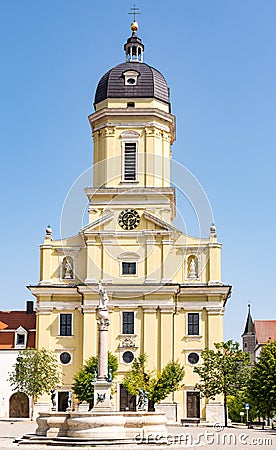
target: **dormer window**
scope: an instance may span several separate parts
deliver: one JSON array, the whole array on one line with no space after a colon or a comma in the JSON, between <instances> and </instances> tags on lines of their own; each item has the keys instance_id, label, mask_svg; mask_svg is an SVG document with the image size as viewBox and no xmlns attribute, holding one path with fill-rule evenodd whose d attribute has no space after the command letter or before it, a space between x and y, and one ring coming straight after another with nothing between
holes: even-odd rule
<instances>
[{"instance_id":1,"label":"dormer window","mask_svg":"<svg viewBox=\"0 0 276 450\"><path fill-rule=\"evenodd\" d=\"M17 334L17 340L16 345L22 346L23 345L24 347L25 343L25 335L23 334Z\"/></svg>"},{"instance_id":2,"label":"dormer window","mask_svg":"<svg viewBox=\"0 0 276 450\"><path fill-rule=\"evenodd\" d=\"M123 73L124 78L124 82L125 86L133 86L137 85L138 76L140 75L139 72L132 70L130 70Z\"/></svg>"},{"instance_id":3,"label":"dormer window","mask_svg":"<svg viewBox=\"0 0 276 450\"><path fill-rule=\"evenodd\" d=\"M21 325L15 332L15 340L14 347L17 349L25 349L27 344L27 337L28 333Z\"/></svg>"}]
</instances>

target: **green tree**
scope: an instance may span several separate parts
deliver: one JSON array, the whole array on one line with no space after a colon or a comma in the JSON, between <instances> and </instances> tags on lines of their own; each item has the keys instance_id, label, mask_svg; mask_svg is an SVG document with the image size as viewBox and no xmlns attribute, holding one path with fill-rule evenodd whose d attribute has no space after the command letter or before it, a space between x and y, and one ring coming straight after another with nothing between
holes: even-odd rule
<instances>
[{"instance_id":1,"label":"green tree","mask_svg":"<svg viewBox=\"0 0 276 450\"><path fill-rule=\"evenodd\" d=\"M230 340L225 343L215 343L215 350L204 349L201 355L203 362L200 366L194 368L194 372L198 374L200 378L200 382L196 384L196 388L200 390L202 396L214 400L216 395L223 394L224 398L224 409L225 425L227 428L227 395L235 395L235 393L246 385L250 369L250 358L248 353L244 353L239 347L238 343Z\"/></svg>"},{"instance_id":2,"label":"green tree","mask_svg":"<svg viewBox=\"0 0 276 450\"><path fill-rule=\"evenodd\" d=\"M33 420L34 402L37 397L54 389L61 379L58 373L58 363L55 354L43 348L42 350L28 349L20 351L17 361L13 367L13 371L9 373L9 378L8 378L13 390L24 393L31 397L31 420Z\"/></svg>"},{"instance_id":3,"label":"green tree","mask_svg":"<svg viewBox=\"0 0 276 450\"><path fill-rule=\"evenodd\" d=\"M98 366L98 357L92 356L87 360L83 366L79 371L74 377L74 383L72 387L74 393L80 402L84 401L85 402L89 403L89 410L93 408L94 394L94 387L92 383L94 378L94 375L97 370ZM108 352L108 365L112 372L112 380L115 375L118 368L118 360L116 356Z\"/></svg>"},{"instance_id":4,"label":"green tree","mask_svg":"<svg viewBox=\"0 0 276 450\"><path fill-rule=\"evenodd\" d=\"M229 417L232 421L237 422L241 422L241 417L240 412L244 413L242 422L246 421L248 412L248 417L250 421L254 420L257 416L257 411L253 404L251 403L249 395L247 388L238 391L235 395L227 395L227 404ZM246 403L250 403L250 408L248 411L244 408Z\"/></svg>"},{"instance_id":5,"label":"green tree","mask_svg":"<svg viewBox=\"0 0 276 450\"><path fill-rule=\"evenodd\" d=\"M171 393L179 389L183 386L182 382L185 374L185 369L178 361L174 362L169 362L160 372L154 371L146 371L147 355L143 354L133 360L132 369L124 376L123 385L132 395L138 395L140 390L146 391L151 405L150 409L154 409L154 404L159 402L167 397Z\"/></svg>"},{"instance_id":6,"label":"green tree","mask_svg":"<svg viewBox=\"0 0 276 450\"><path fill-rule=\"evenodd\" d=\"M248 390L250 397L250 404L256 407L259 416L270 419L276 412L276 341L270 341L264 345L261 350L260 355L252 369L248 384Z\"/></svg>"}]
</instances>

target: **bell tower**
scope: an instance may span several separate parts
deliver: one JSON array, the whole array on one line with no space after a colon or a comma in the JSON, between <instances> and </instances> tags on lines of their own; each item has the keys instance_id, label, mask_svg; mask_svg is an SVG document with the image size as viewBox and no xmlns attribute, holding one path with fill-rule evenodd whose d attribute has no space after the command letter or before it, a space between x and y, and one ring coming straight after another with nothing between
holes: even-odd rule
<instances>
[{"instance_id":1,"label":"bell tower","mask_svg":"<svg viewBox=\"0 0 276 450\"><path fill-rule=\"evenodd\" d=\"M143 62L144 45L137 35L138 25L136 21L131 24L132 34L124 46L126 61L111 69L100 79L96 91L94 103L95 112L89 116L94 145L93 188L89 195L98 193L104 189L106 203L108 194L114 197L115 188L117 194L135 192L140 195L141 206L148 202L146 196L159 195L159 199L155 198L154 202L159 204L159 211L164 209L164 203L169 203L172 208L174 193L170 185L170 168L171 146L175 140L175 118L171 113L169 90L165 79L159 71ZM175 215L171 212L171 218ZM115 203L113 197L113 208ZM136 202L140 203L137 197Z\"/></svg>"}]
</instances>

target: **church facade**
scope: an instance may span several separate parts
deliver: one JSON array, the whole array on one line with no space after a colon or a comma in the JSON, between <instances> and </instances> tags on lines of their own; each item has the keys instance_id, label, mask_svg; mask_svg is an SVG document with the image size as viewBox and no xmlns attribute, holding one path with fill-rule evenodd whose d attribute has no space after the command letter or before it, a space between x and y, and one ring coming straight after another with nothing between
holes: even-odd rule
<instances>
[{"instance_id":1,"label":"church facade","mask_svg":"<svg viewBox=\"0 0 276 450\"><path fill-rule=\"evenodd\" d=\"M201 351L223 340L223 313L232 288L221 282L221 244L217 241L216 228L211 224L209 236L204 239L191 237L182 233L173 224L176 208L175 192L170 179L171 146L176 138L175 118L172 114L168 87L165 79L159 71L143 62L144 45L137 35L138 26L136 22L131 25L132 33L124 47L126 60L106 73L99 81L96 91L94 104L95 110L89 117L94 145L93 187L85 189L89 201L88 222L76 236L54 241L51 228L47 227L44 241L40 247L40 280L37 285L28 287L36 298L37 326L37 348L43 347L56 352L62 374L62 383L57 388L57 410L65 410L68 393L72 390L73 377L89 357L97 354L97 333L96 310L98 303L98 281L102 281L109 298L110 321L109 334L109 350L119 358L119 368L115 383L114 403L117 410L135 409L135 402L122 387L122 380L135 357L145 352L148 356L149 369L161 369L170 361L178 359L186 368L185 387L167 398L160 407L172 419L198 417L216 420L221 410L220 400L206 402L194 388L197 380L192 368L200 362ZM38 399L38 410L50 408L50 398L46 396Z\"/></svg>"}]
</instances>

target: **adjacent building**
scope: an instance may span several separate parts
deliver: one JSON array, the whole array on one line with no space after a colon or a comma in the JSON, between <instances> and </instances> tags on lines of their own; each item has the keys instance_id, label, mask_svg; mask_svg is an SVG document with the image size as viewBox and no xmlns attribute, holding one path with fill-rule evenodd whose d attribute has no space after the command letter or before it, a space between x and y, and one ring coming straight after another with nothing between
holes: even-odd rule
<instances>
[{"instance_id":1,"label":"adjacent building","mask_svg":"<svg viewBox=\"0 0 276 450\"><path fill-rule=\"evenodd\" d=\"M260 354L261 349L264 344L271 340L276 342L276 320L256 320L253 322L250 309L250 305L248 305L248 313L244 331L242 335L242 343L244 352L249 352L250 356L251 362L254 363Z\"/></svg>"},{"instance_id":2,"label":"adjacent building","mask_svg":"<svg viewBox=\"0 0 276 450\"><path fill-rule=\"evenodd\" d=\"M27 301L27 306L26 311L0 311L0 396L0 418L28 418L30 410L30 400L26 394L13 392L8 381L9 372L11 372L19 354L20 350L35 347L36 324L36 316L33 307L33 301Z\"/></svg>"},{"instance_id":3,"label":"adjacent building","mask_svg":"<svg viewBox=\"0 0 276 450\"><path fill-rule=\"evenodd\" d=\"M232 288L221 281L221 245L217 239L216 226L210 224L210 234L203 239L186 235L174 226L176 207L175 189L171 186L170 167L173 144L176 138L175 118L171 111L170 92L165 78L158 70L143 62L144 46L137 34L138 26L135 21L131 26L132 34L125 44L125 61L109 70L99 81L94 100L94 111L89 117L94 145L93 186L85 190L89 201L88 224L81 229L77 235L59 240L54 240L51 228L47 228L44 240L40 247L40 281L29 288L36 298L37 324L36 345L38 349L43 347L56 352L62 373L62 382L57 388L57 410L66 410L68 394L72 390L73 376L90 356L97 354L97 334L96 311L98 303L98 283L101 279L108 294L111 321L109 335L109 349L119 359L119 368L115 383L114 403L118 410L135 409L136 405L122 385L122 380L137 355L145 352L149 358L149 369L161 369L169 361L178 359L186 367L185 388L168 397L161 407L170 418L199 417L213 421L223 416L221 399L207 403L195 389L196 378L192 368L201 361L201 350L214 347L214 343L223 341L223 318L225 306ZM49 395L38 399L37 409L50 408Z\"/></svg>"}]
</instances>

